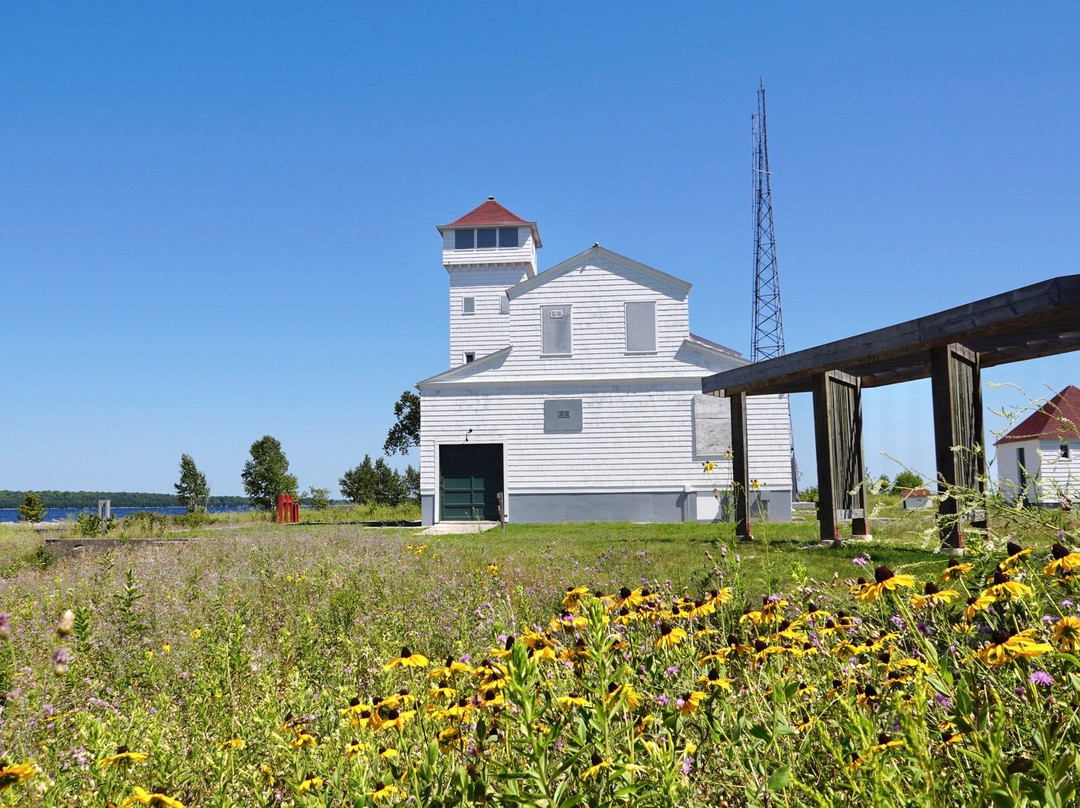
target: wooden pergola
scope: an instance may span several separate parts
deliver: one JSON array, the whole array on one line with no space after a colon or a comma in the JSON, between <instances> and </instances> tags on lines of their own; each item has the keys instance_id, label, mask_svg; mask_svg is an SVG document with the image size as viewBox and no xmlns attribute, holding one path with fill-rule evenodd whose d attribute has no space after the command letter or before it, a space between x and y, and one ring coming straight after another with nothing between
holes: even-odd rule
<instances>
[{"instance_id":1,"label":"wooden pergola","mask_svg":"<svg viewBox=\"0 0 1080 808\"><path fill-rule=\"evenodd\" d=\"M733 471L736 505L736 531L738 536L750 536L748 492L747 396L812 392L818 477L820 536L827 543L838 539L840 522L850 520L853 535L867 534L862 428L861 389L931 378L936 465L938 478L940 530L944 547L961 549L961 522L966 519L974 526L986 528L985 510L962 513L959 501L949 494L959 488L983 493L986 468L980 369L1080 350L1080 275L1068 275L1041 282L931 315L706 377L701 384L704 393L727 397L731 402Z\"/></svg>"}]
</instances>

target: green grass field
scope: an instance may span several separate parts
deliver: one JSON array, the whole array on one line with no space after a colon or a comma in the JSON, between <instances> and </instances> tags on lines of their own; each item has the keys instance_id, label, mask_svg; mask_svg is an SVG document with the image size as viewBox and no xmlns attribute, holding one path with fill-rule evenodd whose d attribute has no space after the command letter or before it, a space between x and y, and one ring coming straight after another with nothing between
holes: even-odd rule
<instances>
[{"instance_id":1,"label":"green grass field","mask_svg":"<svg viewBox=\"0 0 1080 808\"><path fill-rule=\"evenodd\" d=\"M930 514L888 513L884 504L872 539L821 550L814 522L757 526L754 542L736 542L731 525L511 525L478 535L424 536L409 528L372 528L338 514L300 525L278 526L253 517L161 531L171 541L148 547L137 542L52 563L40 550L46 531L16 525L0 528L5 567L0 585L0 804L136 806L591 805L1073 805L1080 739L1080 625L1070 559L1046 574L1052 542L1077 547L1076 523L1062 514L1002 515L998 521L1033 551L1015 557L998 590L988 579L1008 554L1002 537L976 545L967 573L945 583ZM969 597L983 604L965 618Z\"/></svg>"}]
</instances>

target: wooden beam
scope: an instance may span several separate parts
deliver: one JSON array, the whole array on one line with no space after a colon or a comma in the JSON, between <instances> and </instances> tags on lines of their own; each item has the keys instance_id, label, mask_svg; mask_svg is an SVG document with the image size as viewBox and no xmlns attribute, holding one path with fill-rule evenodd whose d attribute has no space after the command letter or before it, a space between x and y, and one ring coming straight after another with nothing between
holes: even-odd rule
<instances>
[{"instance_id":1,"label":"wooden beam","mask_svg":"<svg viewBox=\"0 0 1080 808\"><path fill-rule=\"evenodd\" d=\"M814 378L834 369L859 374L865 387L875 385L878 365L887 377L891 366L898 381L932 377L929 352L954 343L971 344L979 351L995 352L995 345L1011 345L1009 350L992 355L995 364L1050 355L1080 348L1066 324L1080 322L1080 275L1066 275L913 320L705 377L701 385L706 393L721 389L756 394L811 392ZM1011 335L1023 333L1034 345L1019 345ZM895 374L897 361L905 368ZM902 360L914 360L913 366Z\"/></svg>"}]
</instances>

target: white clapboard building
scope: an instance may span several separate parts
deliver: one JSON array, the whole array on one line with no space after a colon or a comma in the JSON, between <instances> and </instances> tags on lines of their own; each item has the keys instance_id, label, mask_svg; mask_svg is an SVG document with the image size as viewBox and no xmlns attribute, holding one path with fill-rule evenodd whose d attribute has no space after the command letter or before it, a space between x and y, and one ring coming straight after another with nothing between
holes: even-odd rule
<instances>
[{"instance_id":1,"label":"white clapboard building","mask_svg":"<svg viewBox=\"0 0 1080 808\"><path fill-rule=\"evenodd\" d=\"M421 493L423 522L498 519L501 502L507 520L525 523L579 521L708 522L724 516L731 476L728 401L701 394L701 377L748 363L739 353L692 334L689 329L689 283L597 245L543 272L537 272L538 228L490 198L465 216L438 228L443 240L443 262L449 276L450 369L417 384L421 401ZM749 399L750 475L761 485L755 491L772 520L789 518L792 485L788 402L784 395ZM704 472L705 461L714 461L716 470Z\"/></svg>"},{"instance_id":2,"label":"white clapboard building","mask_svg":"<svg viewBox=\"0 0 1080 808\"><path fill-rule=\"evenodd\" d=\"M999 487L1008 499L1046 507L1071 507L1080 503L1080 389L1070 384L995 442Z\"/></svg>"}]
</instances>

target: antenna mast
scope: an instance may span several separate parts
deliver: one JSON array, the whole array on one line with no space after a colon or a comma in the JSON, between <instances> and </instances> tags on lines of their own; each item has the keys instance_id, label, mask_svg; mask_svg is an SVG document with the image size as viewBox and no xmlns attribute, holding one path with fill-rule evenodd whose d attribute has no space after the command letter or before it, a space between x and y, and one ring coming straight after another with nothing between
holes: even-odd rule
<instances>
[{"instance_id":1,"label":"antenna mast","mask_svg":"<svg viewBox=\"0 0 1080 808\"><path fill-rule=\"evenodd\" d=\"M765 92L762 80L758 93L757 113L752 114L752 130L754 142L753 166L754 219L755 233L754 266L754 306L751 360L755 362L783 355L785 351L774 228L766 129Z\"/></svg>"}]
</instances>

